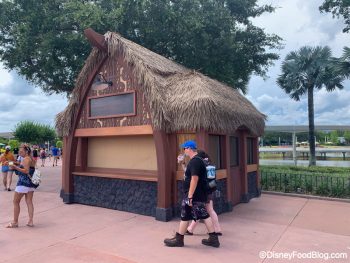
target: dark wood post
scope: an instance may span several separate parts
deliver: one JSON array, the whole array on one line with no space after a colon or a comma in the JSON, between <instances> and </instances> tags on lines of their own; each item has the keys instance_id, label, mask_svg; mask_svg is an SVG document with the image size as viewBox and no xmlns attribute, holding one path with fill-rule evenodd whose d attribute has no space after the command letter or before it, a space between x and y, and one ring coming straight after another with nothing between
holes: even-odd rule
<instances>
[{"instance_id":1,"label":"dark wood post","mask_svg":"<svg viewBox=\"0 0 350 263\"><path fill-rule=\"evenodd\" d=\"M261 194L261 178L259 166L259 137L256 137L254 140L254 146L253 146L255 150L254 153L254 161L255 161L257 165L256 178L256 183L258 195L259 197Z\"/></svg>"},{"instance_id":2,"label":"dark wood post","mask_svg":"<svg viewBox=\"0 0 350 263\"><path fill-rule=\"evenodd\" d=\"M153 134L154 138L157 157L157 170L158 174L157 195L156 220L163 221L168 221L172 218L173 214L173 210L171 204L172 181L171 161L175 161L170 159L170 155L168 151L170 147L167 134L163 131L154 131Z\"/></svg>"},{"instance_id":3,"label":"dark wood post","mask_svg":"<svg viewBox=\"0 0 350 263\"><path fill-rule=\"evenodd\" d=\"M76 155L77 145L77 138L74 138L72 134L71 136L64 137L63 161L62 174L62 185L61 196L63 199L64 203L73 203L74 201L74 184L73 175L72 173L75 166L76 158L75 160Z\"/></svg>"},{"instance_id":4,"label":"dark wood post","mask_svg":"<svg viewBox=\"0 0 350 263\"><path fill-rule=\"evenodd\" d=\"M249 202L248 186L247 169L247 131L245 130L240 130L239 133L239 153L240 151L239 158L240 173L241 181L241 202Z\"/></svg>"},{"instance_id":5,"label":"dark wood post","mask_svg":"<svg viewBox=\"0 0 350 263\"><path fill-rule=\"evenodd\" d=\"M230 137L229 135L226 135L222 136L222 144L221 142L222 148L223 164L226 171L227 177L226 181L227 195L227 201L226 199L227 205L227 209L228 211L232 211L233 205L233 181L231 176L230 161Z\"/></svg>"},{"instance_id":6,"label":"dark wood post","mask_svg":"<svg viewBox=\"0 0 350 263\"><path fill-rule=\"evenodd\" d=\"M209 148L209 137L208 133L204 130L201 130L196 132L197 145L198 149L205 150L203 151L208 152Z\"/></svg>"},{"instance_id":7,"label":"dark wood post","mask_svg":"<svg viewBox=\"0 0 350 263\"><path fill-rule=\"evenodd\" d=\"M80 138L79 139L77 153L78 154L80 155L78 166L80 166L81 171L86 171L87 167L88 155L88 138L86 137L82 137Z\"/></svg>"}]
</instances>

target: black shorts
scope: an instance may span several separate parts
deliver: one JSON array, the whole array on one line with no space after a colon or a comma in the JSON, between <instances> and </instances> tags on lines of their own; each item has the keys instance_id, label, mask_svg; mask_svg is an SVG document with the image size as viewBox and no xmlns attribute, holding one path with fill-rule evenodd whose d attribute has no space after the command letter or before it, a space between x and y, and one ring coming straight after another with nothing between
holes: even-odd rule
<instances>
[{"instance_id":1,"label":"black shorts","mask_svg":"<svg viewBox=\"0 0 350 263\"><path fill-rule=\"evenodd\" d=\"M181 213L181 220L184 221L197 220L201 219L205 219L209 218L209 215L206 209L206 203L204 202L193 202L192 208L185 203L185 200L182 200Z\"/></svg>"}]
</instances>

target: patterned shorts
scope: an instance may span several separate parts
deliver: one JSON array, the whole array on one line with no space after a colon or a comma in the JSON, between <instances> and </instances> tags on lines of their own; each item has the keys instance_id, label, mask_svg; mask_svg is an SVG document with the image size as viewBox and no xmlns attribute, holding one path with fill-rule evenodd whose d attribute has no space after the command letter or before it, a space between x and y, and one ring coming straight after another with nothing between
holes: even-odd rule
<instances>
[{"instance_id":1,"label":"patterned shorts","mask_svg":"<svg viewBox=\"0 0 350 263\"><path fill-rule=\"evenodd\" d=\"M192 207L188 206L185 202L185 200L182 200L181 213L181 220L184 221L197 220L202 219L206 219L210 216L209 215L206 209L206 203L204 202L193 202Z\"/></svg>"}]
</instances>

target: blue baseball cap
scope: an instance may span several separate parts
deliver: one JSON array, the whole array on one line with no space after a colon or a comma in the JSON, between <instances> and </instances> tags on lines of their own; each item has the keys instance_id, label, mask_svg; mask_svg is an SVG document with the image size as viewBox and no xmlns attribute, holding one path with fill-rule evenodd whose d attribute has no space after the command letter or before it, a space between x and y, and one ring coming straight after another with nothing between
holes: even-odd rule
<instances>
[{"instance_id":1,"label":"blue baseball cap","mask_svg":"<svg viewBox=\"0 0 350 263\"><path fill-rule=\"evenodd\" d=\"M195 141L191 140L190 140L188 141L187 141L181 145L182 148L186 148L197 149L197 146Z\"/></svg>"}]
</instances>

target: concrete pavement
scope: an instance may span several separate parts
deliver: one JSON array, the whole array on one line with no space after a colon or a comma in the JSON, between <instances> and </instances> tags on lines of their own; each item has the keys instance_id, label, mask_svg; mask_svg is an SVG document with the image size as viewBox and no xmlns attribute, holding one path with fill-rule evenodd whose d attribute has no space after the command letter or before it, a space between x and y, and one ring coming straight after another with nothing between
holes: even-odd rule
<instances>
[{"instance_id":1,"label":"concrete pavement","mask_svg":"<svg viewBox=\"0 0 350 263\"><path fill-rule=\"evenodd\" d=\"M59 197L61 174L61 166L52 167L50 162L47 167L42 168L43 182L34 195L35 214L34 221L35 227L31 228L25 226L28 217L24 200L22 201L19 228L13 229L5 228L6 224L11 221L13 192L0 191L0 262L66 262L165 262L169 263L176 262L245 262L350 262L350 203L307 199L263 194L261 198L251 200L249 204L241 204L235 207L233 212L224 214L219 216L224 235L220 239L222 246L218 249L201 245L201 239L206 237L206 230L203 224L199 224L194 236L185 236L185 248L168 248L163 245L163 239L172 236L178 228L178 218L166 223L157 221L152 217L137 215L130 213L76 204L65 205ZM300 259L296 257L308 257L312 251L320 253L346 253L347 259L324 260L307 258ZM259 258L260 251L270 251L268 257L280 252L296 254L291 260L285 259Z\"/></svg>"}]
</instances>

